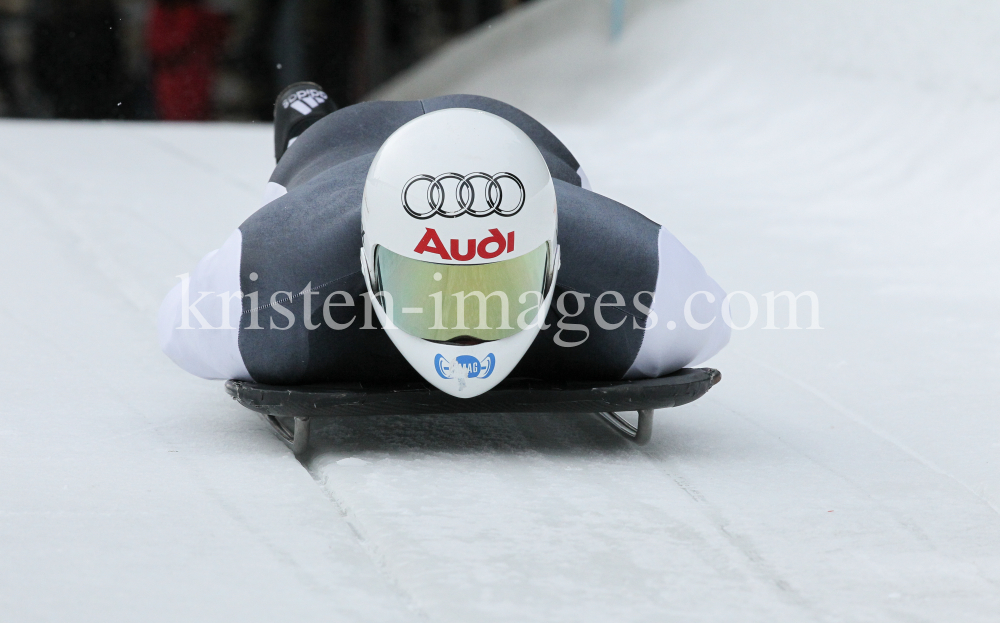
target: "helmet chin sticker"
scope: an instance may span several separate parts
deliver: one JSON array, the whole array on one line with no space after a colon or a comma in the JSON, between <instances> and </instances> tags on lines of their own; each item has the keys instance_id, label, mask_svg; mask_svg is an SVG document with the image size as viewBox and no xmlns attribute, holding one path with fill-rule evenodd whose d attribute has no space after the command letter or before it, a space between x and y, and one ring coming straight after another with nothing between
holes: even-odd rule
<instances>
[{"instance_id":1,"label":"helmet chin sticker","mask_svg":"<svg viewBox=\"0 0 1000 623\"><path fill-rule=\"evenodd\" d=\"M450 362L441 354L436 354L434 365L435 370L442 379L454 379L458 381L459 391L464 390L468 379L486 379L492 374L496 362L494 354L490 353L482 361L471 355L461 355L456 357L454 363Z\"/></svg>"}]
</instances>

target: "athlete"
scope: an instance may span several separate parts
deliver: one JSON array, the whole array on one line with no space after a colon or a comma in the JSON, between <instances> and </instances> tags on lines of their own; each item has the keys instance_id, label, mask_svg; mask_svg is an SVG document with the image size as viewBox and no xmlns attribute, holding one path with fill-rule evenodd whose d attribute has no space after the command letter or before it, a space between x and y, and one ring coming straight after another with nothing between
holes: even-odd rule
<instances>
[{"instance_id":1,"label":"athlete","mask_svg":"<svg viewBox=\"0 0 1000 623\"><path fill-rule=\"evenodd\" d=\"M158 324L161 347L180 367L203 378L246 380L275 385L364 381L389 384L422 380L456 397L481 395L508 377L600 381L657 377L706 360L727 345L731 331L723 319L724 292L689 251L665 229L631 209L594 192L575 157L550 131L520 110L493 99L459 94L411 102L367 102L338 110L319 85L300 82L282 91L275 104L275 167L261 207L175 286L161 305Z\"/></svg>"}]
</instances>

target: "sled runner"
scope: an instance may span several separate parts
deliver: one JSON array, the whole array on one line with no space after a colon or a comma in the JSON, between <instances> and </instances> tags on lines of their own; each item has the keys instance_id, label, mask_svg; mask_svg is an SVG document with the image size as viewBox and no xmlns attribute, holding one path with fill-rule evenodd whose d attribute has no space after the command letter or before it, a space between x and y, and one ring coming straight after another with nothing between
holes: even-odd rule
<instances>
[{"instance_id":1,"label":"sled runner","mask_svg":"<svg viewBox=\"0 0 1000 623\"><path fill-rule=\"evenodd\" d=\"M681 369L660 378L611 382L557 382L528 379L508 379L487 393L471 399L458 399L423 383L388 385L353 383L300 386L271 386L235 380L226 381L226 391L240 404L260 414L298 456L308 449L311 420L315 418L366 415L410 415L468 413L596 413L617 432L634 443L642 445L650 440L654 410L683 405L701 397L721 379L721 372L711 368ZM618 411L638 411L638 421L636 426L619 415Z\"/></svg>"}]
</instances>

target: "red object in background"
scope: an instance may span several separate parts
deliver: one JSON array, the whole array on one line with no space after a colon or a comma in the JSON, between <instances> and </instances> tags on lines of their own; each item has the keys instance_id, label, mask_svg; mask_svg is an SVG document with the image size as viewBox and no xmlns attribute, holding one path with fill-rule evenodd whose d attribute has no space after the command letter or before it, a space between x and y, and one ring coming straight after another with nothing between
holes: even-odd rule
<instances>
[{"instance_id":1,"label":"red object in background","mask_svg":"<svg viewBox=\"0 0 1000 623\"><path fill-rule=\"evenodd\" d=\"M202 7L196 2L165 2L161 0L154 4L148 24L146 38L153 69L153 87L157 116L164 120L208 120L211 113L211 92L216 70L216 62L228 29L225 18Z\"/></svg>"}]
</instances>

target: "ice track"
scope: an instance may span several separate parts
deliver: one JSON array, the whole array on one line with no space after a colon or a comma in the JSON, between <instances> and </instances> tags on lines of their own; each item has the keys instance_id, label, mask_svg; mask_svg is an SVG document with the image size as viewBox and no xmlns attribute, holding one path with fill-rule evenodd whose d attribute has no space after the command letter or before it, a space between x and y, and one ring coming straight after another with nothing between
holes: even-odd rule
<instances>
[{"instance_id":1,"label":"ice track","mask_svg":"<svg viewBox=\"0 0 1000 623\"><path fill-rule=\"evenodd\" d=\"M1000 607L1000 420L997 416L1000 153L1000 60L990 42L1000 34L998 9L971 2L686 2L630 4L622 40L609 44L603 3L541 2L446 52L381 93L394 98L468 90L509 100L549 124L580 158L596 190L636 207L671 230L700 257L724 288L754 294L762 315L710 364L724 371L723 383L693 405L659 412L651 445L635 449L591 416L358 417L315 429L315 451L300 465L257 419L227 398L220 384L189 379L156 350L154 310L170 285L254 209L270 169L269 127L0 123L0 250L3 260L0 461L0 620L684 621L995 621ZM817 292L823 330L764 330L765 291ZM736 322L749 320L749 308L736 299Z\"/></svg>"}]
</instances>

